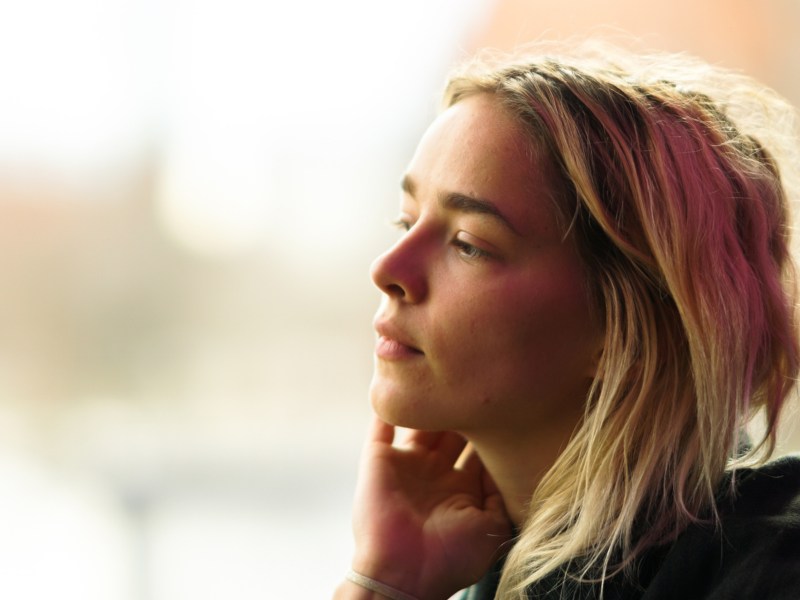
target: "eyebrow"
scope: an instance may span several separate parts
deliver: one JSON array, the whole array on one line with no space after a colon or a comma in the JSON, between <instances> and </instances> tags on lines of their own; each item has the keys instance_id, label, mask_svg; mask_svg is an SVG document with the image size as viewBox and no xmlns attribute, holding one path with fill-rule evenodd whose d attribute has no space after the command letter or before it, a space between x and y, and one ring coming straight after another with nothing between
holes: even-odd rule
<instances>
[{"instance_id":1,"label":"eyebrow","mask_svg":"<svg viewBox=\"0 0 800 600\"><path fill-rule=\"evenodd\" d=\"M479 214L491 216L515 234L520 235L520 234L507 218L494 203L488 200L469 196L458 192L445 192L439 196L439 202L446 208L460 212L470 214ZM413 198L416 186L412 179L406 174L401 181L401 190Z\"/></svg>"}]
</instances>

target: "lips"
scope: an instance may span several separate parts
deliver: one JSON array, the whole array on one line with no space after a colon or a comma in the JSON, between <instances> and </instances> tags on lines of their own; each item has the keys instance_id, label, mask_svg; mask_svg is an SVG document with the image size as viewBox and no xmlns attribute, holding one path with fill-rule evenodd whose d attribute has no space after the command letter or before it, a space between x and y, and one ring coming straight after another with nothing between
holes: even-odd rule
<instances>
[{"instance_id":1,"label":"lips","mask_svg":"<svg viewBox=\"0 0 800 600\"><path fill-rule=\"evenodd\" d=\"M408 358L423 356L424 354L415 344L415 343L406 333L391 322L387 320L375 321L375 329L378 335L375 351L378 357L389 360L398 360Z\"/></svg>"}]
</instances>

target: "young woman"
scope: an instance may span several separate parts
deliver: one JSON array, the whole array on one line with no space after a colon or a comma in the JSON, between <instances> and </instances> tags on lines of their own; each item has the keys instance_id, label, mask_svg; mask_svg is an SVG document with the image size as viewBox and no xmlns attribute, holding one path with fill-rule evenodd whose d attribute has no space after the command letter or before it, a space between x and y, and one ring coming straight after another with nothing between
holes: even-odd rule
<instances>
[{"instance_id":1,"label":"young woman","mask_svg":"<svg viewBox=\"0 0 800 600\"><path fill-rule=\"evenodd\" d=\"M777 422L798 374L797 299L789 250L789 208L798 165L791 109L768 90L742 77L674 56L633 57L605 50L576 57L550 55L472 62L449 78L442 112L423 137L403 179L399 241L373 264L372 277L384 296L374 324L378 337L370 399L377 415L363 457L354 515L356 549L351 571L334 598L446 599L463 588L466 599L581 598L707 599L800 598L800 460L788 458L764 464L774 447ZM750 441L744 427L758 409L766 417L764 435ZM394 441L394 426L410 429L404 440Z\"/></svg>"}]
</instances>

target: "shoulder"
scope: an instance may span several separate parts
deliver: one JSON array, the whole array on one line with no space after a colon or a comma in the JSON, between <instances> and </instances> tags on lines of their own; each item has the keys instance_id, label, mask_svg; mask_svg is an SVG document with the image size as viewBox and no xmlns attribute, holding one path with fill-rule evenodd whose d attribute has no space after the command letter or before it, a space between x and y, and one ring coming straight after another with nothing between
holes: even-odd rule
<instances>
[{"instance_id":1,"label":"shoulder","mask_svg":"<svg viewBox=\"0 0 800 600\"><path fill-rule=\"evenodd\" d=\"M800 455L783 457L758 468L752 469L742 469L736 472L735 479L734 492L729 498L724 509L730 518L749 516L786 516L797 515L800 496Z\"/></svg>"},{"instance_id":2,"label":"shoulder","mask_svg":"<svg viewBox=\"0 0 800 600\"><path fill-rule=\"evenodd\" d=\"M721 520L719 525L700 524L692 525L669 547L655 548L638 563L638 580L633 582L625 578L608 580L602 597L611 600L731 600L797 600L800 596L800 456L782 458L755 469L741 469L723 482L720 502ZM575 598L594 600L599 596L599 586L592 584L569 586L561 574L557 573L529 590L528 598ZM493 600L502 565L502 561L477 584L464 593L460 600Z\"/></svg>"},{"instance_id":3,"label":"shoulder","mask_svg":"<svg viewBox=\"0 0 800 600\"><path fill-rule=\"evenodd\" d=\"M716 526L698 524L688 528L669 550L647 589L644 600L675 598L720 600L733 599L767 598L778 600L800 598L800 457L785 457L756 469L743 469L734 474L733 485L724 485L729 491L720 504L721 522Z\"/></svg>"}]
</instances>

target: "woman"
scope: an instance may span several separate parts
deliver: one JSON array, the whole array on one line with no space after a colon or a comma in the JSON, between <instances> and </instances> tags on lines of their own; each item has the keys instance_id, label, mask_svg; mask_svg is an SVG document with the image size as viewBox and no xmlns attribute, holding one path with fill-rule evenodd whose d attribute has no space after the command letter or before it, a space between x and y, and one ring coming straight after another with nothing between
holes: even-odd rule
<instances>
[{"instance_id":1,"label":"woman","mask_svg":"<svg viewBox=\"0 0 800 600\"><path fill-rule=\"evenodd\" d=\"M786 459L763 465L774 448L778 419L798 373L797 298L790 255L788 210L794 168L791 110L767 90L746 78L674 57L635 58L603 50L576 58L545 56L473 62L449 78L443 110L424 136L403 179L399 241L373 264L372 277L384 296L374 324L378 337L371 401L377 416L364 452L354 515L356 547L353 568L335 598L445 599L465 587L467 598L800 598L800 460ZM764 437L749 442L744 428L757 409L766 417ZM394 444L394 426L409 428L408 438Z\"/></svg>"}]
</instances>

